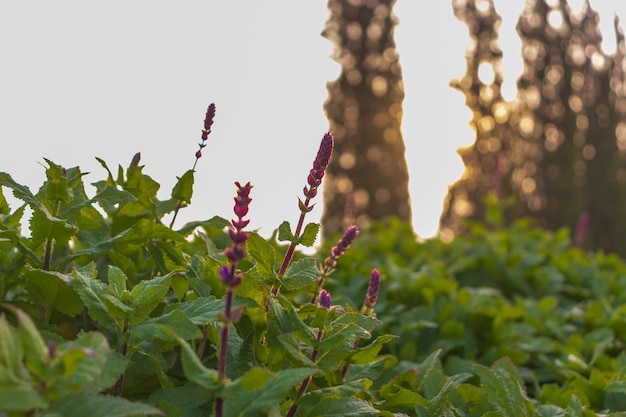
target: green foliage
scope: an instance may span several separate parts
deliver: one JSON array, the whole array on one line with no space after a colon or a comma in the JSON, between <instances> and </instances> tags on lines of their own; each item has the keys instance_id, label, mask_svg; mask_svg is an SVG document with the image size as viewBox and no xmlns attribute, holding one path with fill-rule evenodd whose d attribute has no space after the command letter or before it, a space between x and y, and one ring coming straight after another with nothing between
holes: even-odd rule
<instances>
[{"instance_id":1,"label":"green foliage","mask_svg":"<svg viewBox=\"0 0 626 417\"><path fill-rule=\"evenodd\" d=\"M297 405L296 416L402 416L517 417L622 415L626 410L626 290L626 266L618 257L585 253L571 246L567 230L551 234L522 221L506 229L470 224L471 234L448 243L439 240L417 241L408 225L392 217L363 231L338 262L326 285L335 303L328 309L308 303L329 248L322 247L314 258L297 252L283 275L277 274L287 246L296 240L285 221L269 240L251 231L246 242L246 258L238 264L245 279L235 290L231 310L241 317L225 317L226 290L217 271L229 262L223 251L230 244L227 220L219 218L189 223L173 231L162 220L191 198L192 174L181 176L169 201L159 201L156 196L159 185L143 173L141 165L119 170L115 179L102 160L108 179L95 183L96 195L87 197L79 168L63 169L48 161L47 179L36 195L0 172L0 290L0 411L9 416L212 416L218 399L224 400L222 416L282 416ZM373 317L359 313L372 268L379 269L384 280ZM226 378L218 372L222 328L229 324ZM308 225L296 243L307 245L317 236L317 226ZM6 189L25 204L13 209L4 197ZM30 236L21 233L21 222L29 222ZM30 219L25 217L25 205L33 211Z\"/></svg>"},{"instance_id":2,"label":"green foliage","mask_svg":"<svg viewBox=\"0 0 626 417\"><path fill-rule=\"evenodd\" d=\"M192 200L193 171L186 172L174 186L169 201L157 199L159 184L143 173L143 167L133 163L126 171L120 167L115 176L101 159L107 178L94 183L95 195L90 198L84 190L83 173L77 168L65 169L49 161L44 184L36 195L5 173L0 173L0 295L4 303L0 317L0 412L12 416L67 416L90 415L119 416L186 416L213 415L217 398L224 399L223 416L251 416L282 415L297 400L300 415L375 415L373 381L396 364L379 356L382 345L392 338L383 335L371 340L371 332L381 321L335 306L330 311L302 301L320 274L316 259L297 253L282 276L277 273L284 248L274 238L267 240L250 231L246 245L247 257L239 265L245 278L235 293L231 309L241 317L225 319L225 290L217 271L229 262L223 250L230 244L227 220L215 217L207 221L189 223L174 231L163 221ZM286 222L278 231L277 239L312 247L320 226L311 222L297 238ZM352 360L356 364L379 363L377 372L344 382L340 373ZM222 327L229 322L226 378L219 377L218 366ZM25 204L13 210L2 193L7 190ZM311 378L307 391L298 394L299 384ZM31 234L22 235L22 223L27 223ZM343 393L354 397L345 402L338 399ZM26 205L33 211L30 219L24 216ZM282 291L272 294L272 287L279 286Z\"/></svg>"}]
</instances>

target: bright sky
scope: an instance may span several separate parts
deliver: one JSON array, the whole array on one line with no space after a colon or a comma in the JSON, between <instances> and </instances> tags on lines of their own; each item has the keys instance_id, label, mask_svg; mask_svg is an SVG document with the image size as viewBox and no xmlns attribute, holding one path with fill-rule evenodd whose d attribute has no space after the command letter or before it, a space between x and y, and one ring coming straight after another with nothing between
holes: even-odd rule
<instances>
[{"instance_id":1,"label":"bright sky","mask_svg":"<svg viewBox=\"0 0 626 417\"><path fill-rule=\"evenodd\" d=\"M0 21L0 141L0 169L35 191L45 178L44 157L67 167L78 165L90 174L84 178L87 184L103 179L107 175L94 158L103 158L115 173L118 164L126 167L135 153L141 150L144 172L163 185L159 197L167 198L177 178L192 166L207 105L215 101L217 110L213 131L196 170L196 184L191 206L180 212L177 225L218 215L231 219L235 181L252 181L251 226L267 237L284 219L294 224L299 214L297 204L321 139L328 127L322 105L327 96L326 82L336 78L340 67L329 58L333 46L319 35L327 17L326 0L310 1L276 0L270 2L199 0L169 2L148 0L95 2L72 0L52 2L40 0L31 2L6 2L1 6ZM464 51L468 41L466 26L454 18L450 1L398 0L394 10L400 21L395 33L405 84L403 135L406 142L415 230L422 238L435 234L447 186L460 177L463 167L455 149L473 141L462 94L447 87L450 79L460 77L465 70ZM500 35L505 57L505 93L514 96L514 83L521 70L520 43L513 29L524 2L520 0L495 0L496 8L504 18ZM613 12L626 21L626 0L595 0L591 5L600 12L607 53L614 51ZM319 221L322 209L320 198L308 221ZM584 0L569 1L576 10Z\"/></svg>"}]
</instances>

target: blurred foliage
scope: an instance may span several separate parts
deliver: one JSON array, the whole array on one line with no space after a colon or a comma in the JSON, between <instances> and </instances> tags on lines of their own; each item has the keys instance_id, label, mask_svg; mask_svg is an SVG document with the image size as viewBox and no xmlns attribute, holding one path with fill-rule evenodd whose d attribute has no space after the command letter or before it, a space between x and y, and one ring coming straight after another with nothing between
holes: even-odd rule
<instances>
[{"instance_id":1,"label":"blurred foliage","mask_svg":"<svg viewBox=\"0 0 626 417\"><path fill-rule=\"evenodd\" d=\"M568 230L563 228L554 233L536 227L528 220L519 220L508 226L469 221L467 234L447 243L438 239L416 242L408 224L396 218L389 218L362 232L346 254L339 260L337 272L327 285L338 302L356 306L367 283L367 272L374 264L381 271L382 287L376 310L382 325L374 331L399 336L385 345L382 351L399 359L399 369L421 369L436 362L436 375L425 375L420 380L435 384L433 389L445 398L437 415L464 416L502 415L513 416L570 416L621 415L626 409L623 379L626 374L626 337L626 264L614 254L588 253L573 245ZM436 408L431 401L430 407L417 408L417 415L422 416ZM444 396L442 390L446 382L450 384ZM490 376L482 373L487 369L494 371ZM486 414L495 410L501 414Z\"/></svg>"},{"instance_id":2,"label":"blurred foliage","mask_svg":"<svg viewBox=\"0 0 626 417\"><path fill-rule=\"evenodd\" d=\"M328 83L328 97L325 108L335 140L335 152L327 170L324 188L324 211L322 219L322 230L327 238L353 222L363 227L370 222L388 215L396 215L405 219L411 219L408 185L408 170L404 155L405 148L400 128L404 95L399 57L396 51L393 33L397 20L393 12L394 0L353 1L349 0L330 0L328 4L330 15L322 34L334 44L334 59L341 64L341 73L338 80Z\"/></svg>"},{"instance_id":3,"label":"blurred foliage","mask_svg":"<svg viewBox=\"0 0 626 417\"><path fill-rule=\"evenodd\" d=\"M476 133L476 143L459 151L467 168L463 178L451 187L440 223L444 234L461 233L467 230L463 218L484 219L486 211L485 199L491 193L508 206L504 216L507 224L519 217L533 217L539 226L552 230L565 226L575 229L580 222L582 229L576 242L588 248L600 248L626 255L626 223L623 213L626 203L626 84L624 78L624 35L616 17L615 26L618 48L612 56L602 52L597 13L586 2L581 13L574 13L565 1L528 1L517 25L522 44L524 70L517 83L518 95L511 103L504 100L500 91L503 78L500 68L502 53L498 45L498 30L501 20L490 0L455 0L454 6L455 15L468 26L471 42L467 57L466 75L451 84L464 93L473 117L470 123Z\"/></svg>"}]
</instances>

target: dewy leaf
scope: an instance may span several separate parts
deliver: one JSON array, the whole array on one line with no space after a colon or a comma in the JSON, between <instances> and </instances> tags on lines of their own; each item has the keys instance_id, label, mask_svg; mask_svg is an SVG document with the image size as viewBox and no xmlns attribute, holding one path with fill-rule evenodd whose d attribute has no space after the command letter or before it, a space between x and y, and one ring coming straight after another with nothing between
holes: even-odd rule
<instances>
[{"instance_id":1,"label":"dewy leaf","mask_svg":"<svg viewBox=\"0 0 626 417\"><path fill-rule=\"evenodd\" d=\"M307 286L317 279L320 272L317 266L317 261L313 258L303 258L291 264L282 280L282 282L286 291L293 291Z\"/></svg>"},{"instance_id":2,"label":"dewy leaf","mask_svg":"<svg viewBox=\"0 0 626 417\"><path fill-rule=\"evenodd\" d=\"M289 222L285 221L279 226L278 231L278 240L281 241L287 241L291 242L294 240L294 236L291 230L291 228Z\"/></svg>"},{"instance_id":3,"label":"dewy leaf","mask_svg":"<svg viewBox=\"0 0 626 417\"><path fill-rule=\"evenodd\" d=\"M75 417L95 416L102 417L123 417L132 416L134 417L155 415L160 417L164 415L162 411L152 406L146 404L131 402L123 398L104 395L97 395L80 392L75 394L63 397L52 405L47 411L46 415L52 416Z\"/></svg>"},{"instance_id":4,"label":"dewy leaf","mask_svg":"<svg viewBox=\"0 0 626 417\"><path fill-rule=\"evenodd\" d=\"M268 371L259 372L258 368L253 368L238 380L223 390L225 399L224 412L224 417L266 416L271 407L281 403L287 394L299 383L309 376L317 372L315 369L307 368L303 368L287 369L279 371L272 375L268 375ZM257 389L246 389L245 387L256 387L261 386ZM260 381L255 382L254 380L260 378Z\"/></svg>"},{"instance_id":5,"label":"dewy leaf","mask_svg":"<svg viewBox=\"0 0 626 417\"><path fill-rule=\"evenodd\" d=\"M264 280L272 280L275 276L274 269L274 265L276 261L276 255L274 249L266 240L256 233L252 232L248 234L248 238L246 242L246 248L247 252L256 262L256 268Z\"/></svg>"},{"instance_id":6,"label":"dewy leaf","mask_svg":"<svg viewBox=\"0 0 626 417\"><path fill-rule=\"evenodd\" d=\"M178 180L172 191L171 195L173 199L189 204L191 203L191 198L193 193L194 175L194 170L188 170L182 177L178 178Z\"/></svg>"},{"instance_id":7,"label":"dewy leaf","mask_svg":"<svg viewBox=\"0 0 626 417\"><path fill-rule=\"evenodd\" d=\"M25 284L25 288L29 295L31 302L55 309L69 316L75 316L82 312L84 305L80 297L69 285L70 278L63 274L56 272L37 269L32 269L24 274Z\"/></svg>"},{"instance_id":8,"label":"dewy leaf","mask_svg":"<svg viewBox=\"0 0 626 417\"><path fill-rule=\"evenodd\" d=\"M315 243L320 227L320 225L316 223L310 223L306 225L306 226L299 240L301 244L307 247L311 247Z\"/></svg>"}]
</instances>

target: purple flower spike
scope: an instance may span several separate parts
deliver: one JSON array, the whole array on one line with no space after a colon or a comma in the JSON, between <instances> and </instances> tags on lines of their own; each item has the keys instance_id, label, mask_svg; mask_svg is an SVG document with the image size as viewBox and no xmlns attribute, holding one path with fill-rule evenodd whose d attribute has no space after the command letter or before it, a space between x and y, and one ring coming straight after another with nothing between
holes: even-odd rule
<instances>
[{"instance_id":1,"label":"purple flower spike","mask_svg":"<svg viewBox=\"0 0 626 417\"><path fill-rule=\"evenodd\" d=\"M317 189L321 184L322 179L331 157L334 144L334 139L331 133L326 133L322 140L315 160L307 178L308 187L304 187L304 195L309 199L314 198L317 194Z\"/></svg>"},{"instance_id":2,"label":"purple flower spike","mask_svg":"<svg viewBox=\"0 0 626 417\"><path fill-rule=\"evenodd\" d=\"M329 292L325 290L321 290L319 296L319 305L324 308L329 309L330 309L331 305L331 296Z\"/></svg>"},{"instance_id":3,"label":"purple flower spike","mask_svg":"<svg viewBox=\"0 0 626 417\"><path fill-rule=\"evenodd\" d=\"M366 296L361 312L367 315L372 315L379 293L380 289L380 274L377 269L373 269L371 275Z\"/></svg>"},{"instance_id":4,"label":"purple flower spike","mask_svg":"<svg viewBox=\"0 0 626 417\"><path fill-rule=\"evenodd\" d=\"M207 140L208 136L211 132L211 128L215 114L215 104L211 103L208 107L204 123L204 128L202 131L202 139L203 141Z\"/></svg>"},{"instance_id":5,"label":"purple flower spike","mask_svg":"<svg viewBox=\"0 0 626 417\"><path fill-rule=\"evenodd\" d=\"M357 225L352 225L347 228L343 235L338 242L337 245L332 248L330 252L330 256L326 258L325 263L325 271L326 273L330 272L330 269L334 268L338 259L339 259L350 246L359 233L359 229Z\"/></svg>"},{"instance_id":6,"label":"purple flower spike","mask_svg":"<svg viewBox=\"0 0 626 417\"><path fill-rule=\"evenodd\" d=\"M228 232L233 245L225 249L225 254L230 264L222 267L219 271L220 279L224 284L232 289L240 284L242 280L242 275L236 273L236 264L245 257L245 245L248 235L242 230L248 225L249 221L242 218L248 213L249 205L252 200L250 197L250 191L253 187L249 182L242 186L239 182L236 182L237 190L237 194L233 201L235 201L234 212L237 218L231 220L232 227Z\"/></svg>"}]
</instances>

